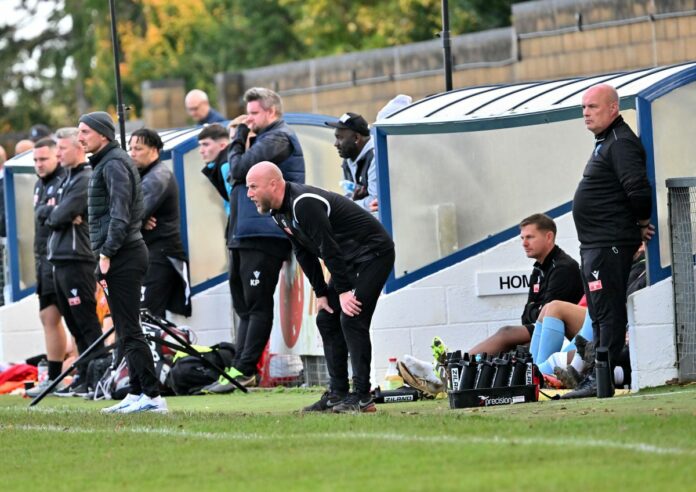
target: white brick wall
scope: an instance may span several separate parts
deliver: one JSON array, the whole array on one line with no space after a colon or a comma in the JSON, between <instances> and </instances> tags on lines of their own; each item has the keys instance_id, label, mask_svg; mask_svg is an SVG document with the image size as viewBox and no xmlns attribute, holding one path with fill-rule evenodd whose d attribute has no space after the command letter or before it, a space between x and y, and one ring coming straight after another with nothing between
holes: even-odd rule
<instances>
[{"instance_id":1,"label":"white brick wall","mask_svg":"<svg viewBox=\"0 0 696 492\"><path fill-rule=\"evenodd\" d=\"M38 297L33 294L15 303L0 308L0 360L8 362L18 362L37 354L45 353L45 344L42 326L39 317ZM223 341L231 341L233 321L228 283L224 282L193 297L193 316L188 318L172 315L168 318L179 325L184 325L192 327L197 337L197 344L210 345Z\"/></svg>"},{"instance_id":2,"label":"white brick wall","mask_svg":"<svg viewBox=\"0 0 696 492\"><path fill-rule=\"evenodd\" d=\"M232 341L234 321L228 282L225 281L192 297L192 316L188 318L168 313L168 319L177 324L191 327L197 338L196 343L202 345L212 345L224 341Z\"/></svg>"},{"instance_id":3,"label":"white brick wall","mask_svg":"<svg viewBox=\"0 0 696 492\"><path fill-rule=\"evenodd\" d=\"M629 342L632 371L632 390L663 385L666 381L679 376L676 367L676 348L675 344L672 287L672 281L670 278L635 293L628 300Z\"/></svg>"},{"instance_id":4,"label":"white brick wall","mask_svg":"<svg viewBox=\"0 0 696 492\"><path fill-rule=\"evenodd\" d=\"M45 353L45 346L43 330L39 317L39 310L38 297L33 294L17 302L0 308L0 360L6 362L20 362L31 356Z\"/></svg>"}]
</instances>

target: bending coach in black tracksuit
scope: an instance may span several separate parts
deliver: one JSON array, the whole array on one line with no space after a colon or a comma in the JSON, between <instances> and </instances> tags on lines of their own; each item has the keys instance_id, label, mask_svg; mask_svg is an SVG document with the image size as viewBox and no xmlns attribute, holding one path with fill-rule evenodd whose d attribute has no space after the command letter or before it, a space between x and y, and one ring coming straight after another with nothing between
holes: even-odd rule
<instances>
[{"instance_id":1,"label":"bending coach in black tracksuit","mask_svg":"<svg viewBox=\"0 0 696 492\"><path fill-rule=\"evenodd\" d=\"M140 325L139 309L141 285L148 265L148 253L141 233L144 211L142 191L138 172L128 155L114 140L115 129L110 116L103 111L83 115L79 121L79 139L86 151L92 153L89 159L93 167L88 192L89 229L92 250L99 258L97 275L105 280L107 285L106 292L119 343L128 364L131 391L124 403L137 403L141 394L152 399L142 410L166 411L166 404L160 407L158 380L155 374L153 359ZM110 412L121 412L124 408L118 405L103 410Z\"/></svg>"},{"instance_id":2,"label":"bending coach in black tracksuit","mask_svg":"<svg viewBox=\"0 0 696 492\"><path fill-rule=\"evenodd\" d=\"M384 228L371 214L346 197L307 185L285 182L278 168L270 162L262 162L253 167L247 175L248 194L260 213L270 212L273 218L289 237L298 261L313 287L317 297L317 325L321 334L330 378L330 389L319 401L304 410L309 411L360 412L374 412L376 408L370 394L371 344L369 330L371 319L380 293L394 264L394 244ZM353 371L353 393L349 395L347 360L349 352ZM320 257L331 274L329 285L325 283Z\"/></svg>"},{"instance_id":3,"label":"bending coach in black tracksuit","mask_svg":"<svg viewBox=\"0 0 696 492\"><path fill-rule=\"evenodd\" d=\"M583 96L583 115L587 129L595 134L595 147L584 171L573 200L573 216L581 247L582 270L585 283L589 314L593 321L594 340L598 347L607 347L612 367L620 363L620 355L625 342L627 316L625 304L628 278L634 254L643 240L650 240L654 229L649 223L652 207L652 189L647 177L645 152L639 139L619 114L619 102L617 93L611 86L603 84L590 88ZM596 382L592 370L587 379L580 384L572 396L591 396L596 394Z\"/></svg>"},{"instance_id":4,"label":"bending coach in black tracksuit","mask_svg":"<svg viewBox=\"0 0 696 492\"><path fill-rule=\"evenodd\" d=\"M77 128L63 128L56 132L59 162L67 172L58 189L57 205L51 207L45 224L52 230L48 242L48 260L54 265L54 280L59 310L65 319L70 332L75 338L79 353L83 353L101 334L101 327L97 316L95 295L96 281L94 272L96 263L91 249L87 219L87 191L92 169L85 161L84 151L77 140ZM87 361L78 368L81 386L86 382L86 371ZM86 392L86 385L81 389Z\"/></svg>"}]
</instances>

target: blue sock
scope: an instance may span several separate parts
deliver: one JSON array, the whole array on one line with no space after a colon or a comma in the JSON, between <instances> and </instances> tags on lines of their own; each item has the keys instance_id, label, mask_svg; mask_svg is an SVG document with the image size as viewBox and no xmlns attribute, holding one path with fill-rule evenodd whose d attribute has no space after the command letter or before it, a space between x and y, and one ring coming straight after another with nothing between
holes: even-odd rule
<instances>
[{"instance_id":1,"label":"blue sock","mask_svg":"<svg viewBox=\"0 0 696 492\"><path fill-rule=\"evenodd\" d=\"M542 334L540 338L536 361L537 360L544 361L554 353L560 351L565 337L565 328L564 324L560 319L546 315L543 320Z\"/></svg>"},{"instance_id":2,"label":"blue sock","mask_svg":"<svg viewBox=\"0 0 696 492\"><path fill-rule=\"evenodd\" d=\"M542 322L538 321L535 323L535 327L532 336L530 344L530 353L534 361L538 360L536 355L538 348L542 332Z\"/></svg>"},{"instance_id":3,"label":"blue sock","mask_svg":"<svg viewBox=\"0 0 696 492\"><path fill-rule=\"evenodd\" d=\"M582 326L580 330L576 336L580 335L588 341L593 341L593 331L592 320L589 315L589 309L586 313L584 321ZM574 337L570 344L565 347L563 351L566 352L577 349Z\"/></svg>"}]
</instances>

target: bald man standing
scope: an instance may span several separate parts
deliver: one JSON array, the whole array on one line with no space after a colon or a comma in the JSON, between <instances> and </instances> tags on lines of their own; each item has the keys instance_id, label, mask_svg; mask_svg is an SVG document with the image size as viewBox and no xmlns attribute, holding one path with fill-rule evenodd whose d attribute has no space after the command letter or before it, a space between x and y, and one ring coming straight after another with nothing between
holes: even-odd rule
<instances>
[{"instance_id":1,"label":"bald man standing","mask_svg":"<svg viewBox=\"0 0 696 492\"><path fill-rule=\"evenodd\" d=\"M187 93L185 97L185 106L187 111L191 118L195 120L198 125L204 125L219 122L224 122L225 118L217 111L210 107L208 96L205 92L199 89L194 89Z\"/></svg>"},{"instance_id":2,"label":"bald man standing","mask_svg":"<svg viewBox=\"0 0 696 492\"><path fill-rule=\"evenodd\" d=\"M607 84L601 84L587 89L582 99L583 116L586 127L595 135L595 145L573 199L573 216L580 243L583 276L589 313L593 321L594 338L597 348L608 348L611 369L621 364L620 355L625 342L627 320L626 303L627 283L633 256L642 242L650 239L655 231L650 221L652 211L652 189L646 173L646 155L640 140L619 114L619 98L615 89ZM565 394L566 399L597 396L597 383L593 369L572 393Z\"/></svg>"}]
</instances>

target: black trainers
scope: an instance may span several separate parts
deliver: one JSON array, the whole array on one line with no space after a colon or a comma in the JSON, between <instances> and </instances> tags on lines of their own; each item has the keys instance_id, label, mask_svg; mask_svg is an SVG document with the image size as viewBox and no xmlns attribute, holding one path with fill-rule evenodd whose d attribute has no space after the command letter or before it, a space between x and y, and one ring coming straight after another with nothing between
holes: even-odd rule
<instances>
[{"instance_id":1,"label":"black trainers","mask_svg":"<svg viewBox=\"0 0 696 492\"><path fill-rule=\"evenodd\" d=\"M334 406L332 411L335 413L373 413L377 411L376 406L372 397L370 394L362 395L355 393L351 393L340 403Z\"/></svg>"},{"instance_id":2,"label":"black trainers","mask_svg":"<svg viewBox=\"0 0 696 492\"><path fill-rule=\"evenodd\" d=\"M259 383L259 377L255 374L249 375L251 376L241 375L234 378L237 383L246 388L258 387Z\"/></svg>"},{"instance_id":3,"label":"black trainers","mask_svg":"<svg viewBox=\"0 0 696 492\"><path fill-rule=\"evenodd\" d=\"M225 379L223 383L216 381L200 389L196 394L228 394L233 392L238 388L230 382Z\"/></svg>"},{"instance_id":4,"label":"black trainers","mask_svg":"<svg viewBox=\"0 0 696 492\"><path fill-rule=\"evenodd\" d=\"M68 386L59 389L53 392L54 396L62 397L83 396L89 393L89 389L86 383L80 383L79 380L75 380L73 383Z\"/></svg>"},{"instance_id":5,"label":"black trainers","mask_svg":"<svg viewBox=\"0 0 696 492\"><path fill-rule=\"evenodd\" d=\"M561 399L574 399L592 397L597 397L597 384L595 375L593 369L577 386L575 390L572 391L561 396Z\"/></svg>"},{"instance_id":6,"label":"black trainers","mask_svg":"<svg viewBox=\"0 0 696 492\"><path fill-rule=\"evenodd\" d=\"M346 398L347 394L343 394L326 391L317 402L313 403L313 404L303 408L301 412L331 412L333 408L342 402Z\"/></svg>"}]
</instances>

